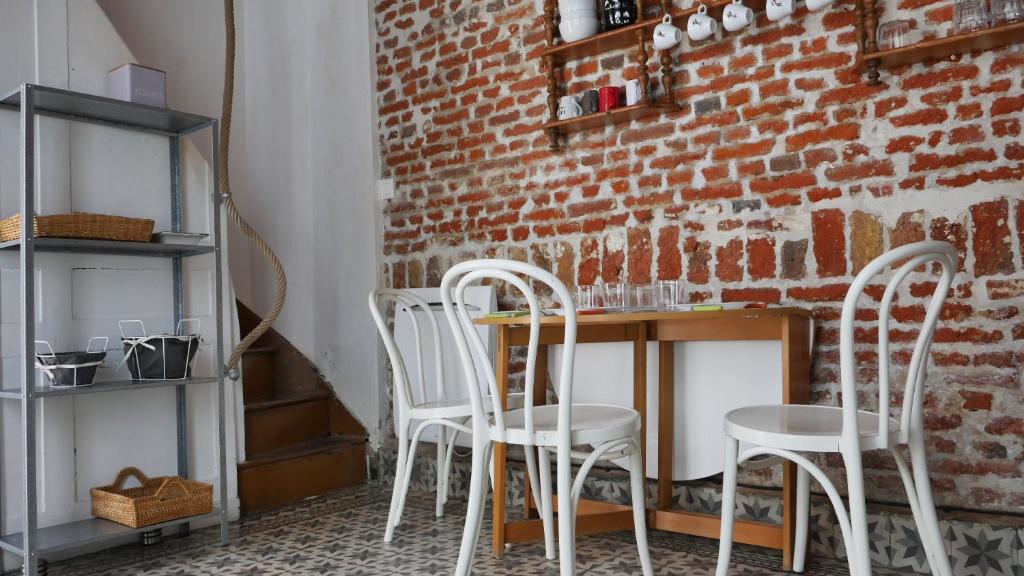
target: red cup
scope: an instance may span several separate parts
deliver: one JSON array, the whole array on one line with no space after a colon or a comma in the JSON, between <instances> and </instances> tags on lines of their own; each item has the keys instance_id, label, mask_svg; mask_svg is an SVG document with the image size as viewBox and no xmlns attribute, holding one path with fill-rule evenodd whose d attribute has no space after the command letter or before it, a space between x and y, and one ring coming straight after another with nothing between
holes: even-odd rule
<instances>
[{"instance_id":1,"label":"red cup","mask_svg":"<svg viewBox=\"0 0 1024 576\"><path fill-rule=\"evenodd\" d=\"M603 112L616 108L620 106L620 87L610 86L600 88L599 93L599 109Z\"/></svg>"}]
</instances>

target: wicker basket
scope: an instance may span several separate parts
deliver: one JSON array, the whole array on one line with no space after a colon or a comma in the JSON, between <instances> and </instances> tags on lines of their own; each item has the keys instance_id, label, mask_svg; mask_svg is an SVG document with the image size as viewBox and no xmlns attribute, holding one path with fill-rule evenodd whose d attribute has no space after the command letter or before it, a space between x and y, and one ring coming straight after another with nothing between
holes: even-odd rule
<instances>
[{"instance_id":1,"label":"wicker basket","mask_svg":"<svg viewBox=\"0 0 1024 576\"><path fill-rule=\"evenodd\" d=\"M154 226L154 220L128 217L76 212L77 213L40 216L35 216L34 228L36 237L80 238L110 240L146 242L150 241ZM22 219L19 213L0 221L0 241L6 242L21 238Z\"/></svg>"},{"instance_id":2,"label":"wicker basket","mask_svg":"<svg viewBox=\"0 0 1024 576\"><path fill-rule=\"evenodd\" d=\"M182 518L210 513L212 509L213 486L175 476L150 478L134 467L122 469L112 485L91 489L92 509L93 516L110 520L134 528L142 527ZM125 481L132 476L138 479L142 486L132 488L123 488Z\"/></svg>"}]
</instances>

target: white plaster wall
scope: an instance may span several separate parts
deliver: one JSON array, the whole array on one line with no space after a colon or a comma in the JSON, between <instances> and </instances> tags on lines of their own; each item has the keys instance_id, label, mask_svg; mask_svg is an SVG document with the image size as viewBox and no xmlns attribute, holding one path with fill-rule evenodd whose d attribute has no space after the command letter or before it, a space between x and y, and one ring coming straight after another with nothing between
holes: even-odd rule
<instances>
[{"instance_id":1,"label":"white plaster wall","mask_svg":"<svg viewBox=\"0 0 1024 576\"><path fill-rule=\"evenodd\" d=\"M373 195L377 168L371 13L367 0L292 0L248 0L236 3L237 39L236 89L231 173L236 202L284 263L289 280L287 304L275 327L317 364L335 388L339 397L376 438L378 418L378 366L375 330L366 307L366 295L377 283L381 211ZM130 47L144 63L168 71L170 104L188 103L190 110L219 116L223 59L223 2L211 0L97 0ZM261 314L270 308L273 296L273 275L260 256L232 229L232 272L238 297Z\"/></svg>"},{"instance_id":2,"label":"white plaster wall","mask_svg":"<svg viewBox=\"0 0 1024 576\"><path fill-rule=\"evenodd\" d=\"M172 388L46 399L39 402L39 521L42 526L90 517L89 487L109 483L120 468L134 464L153 476L176 472L176 431ZM169 148L165 137L39 117L37 155L37 209L41 213L93 211L154 218L157 230L170 229ZM151 332L172 330L171 262L165 259L112 256L41 254L37 256L38 338L48 340L59 350L81 349L90 335L104 335L117 342L117 319L140 317ZM28 82L102 95L106 71L135 59L94 0L5 0L0 6L0 35L18 49L0 53L0 92ZM191 477L217 485L216 421L216 387L199 385L188 388ZM206 342L200 351L197 374L212 374L215 321L213 256L209 255L185 260L186 315L201 318ZM0 379L6 387L18 386L18 286L17 253L0 253ZM3 461L3 531L19 531L23 515L20 461L20 408L9 400L2 405ZM212 174L195 141L183 146L183 227L189 231L210 232L213 217L208 203ZM19 211L18 114L0 110L0 218ZM237 517L234 445L229 443L229 507ZM101 371L102 379L125 379L127 372ZM229 438L235 428L233 410L229 410ZM232 384L228 386L229 407L235 404ZM116 364L121 355L116 350L107 356Z\"/></svg>"}]
</instances>

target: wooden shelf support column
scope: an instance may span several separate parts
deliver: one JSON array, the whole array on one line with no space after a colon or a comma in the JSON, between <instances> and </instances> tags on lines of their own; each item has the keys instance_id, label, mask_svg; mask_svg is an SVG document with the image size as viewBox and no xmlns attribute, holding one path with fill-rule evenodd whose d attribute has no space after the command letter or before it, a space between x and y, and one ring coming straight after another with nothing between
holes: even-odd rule
<instances>
[{"instance_id":1,"label":"wooden shelf support column","mask_svg":"<svg viewBox=\"0 0 1024 576\"><path fill-rule=\"evenodd\" d=\"M639 103L645 104L653 101L650 88L650 79L647 62L649 57L646 47L646 30L640 29L636 31L637 43L637 51L638 79L640 87L640 92Z\"/></svg>"},{"instance_id":2,"label":"wooden shelf support column","mask_svg":"<svg viewBox=\"0 0 1024 576\"><path fill-rule=\"evenodd\" d=\"M557 114L558 104L558 92L557 77L554 59L550 54L544 57L547 77L547 102L549 110L549 122L555 122L558 118ZM547 45L550 49L555 43L555 0L545 0L544 7L545 30ZM545 132L549 141L549 149L556 152L559 148L559 131L555 128L546 128Z\"/></svg>"},{"instance_id":3,"label":"wooden shelf support column","mask_svg":"<svg viewBox=\"0 0 1024 576\"><path fill-rule=\"evenodd\" d=\"M858 13L857 17L858 27L861 33L861 39L862 53L872 54L878 52L877 41L878 18L876 7L876 0L862 0L858 4ZM865 62L868 72L868 86L880 86L879 60L873 59Z\"/></svg>"},{"instance_id":4,"label":"wooden shelf support column","mask_svg":"<svg viewBox=\"0 0 1024 576\"><path fill-rule=\"evenodd\" d=\"M673 64L672 50L660 50L661 81L664 103L671 103L675 101L673 94L674 85ZM670 14L672 9L671 0L661 0L662 14Z\"/></svg>"}]
</instances>

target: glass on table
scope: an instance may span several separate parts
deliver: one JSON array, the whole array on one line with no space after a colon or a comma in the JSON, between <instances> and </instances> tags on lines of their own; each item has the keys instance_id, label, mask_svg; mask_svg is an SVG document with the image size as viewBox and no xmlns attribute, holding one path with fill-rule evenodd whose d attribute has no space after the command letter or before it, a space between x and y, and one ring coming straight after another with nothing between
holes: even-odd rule
<instances>
[{"instance_id":1,"label":"glass on table","mask_svg":"<svg viewBox=\"0 0 1024 576\"><path fill-rule=\"evenodd\" d=\"M628 285L624 283L610 283L604 285L604 304L607 309L622 309L626 307L627 303L626 301Z\"/></svg>"},{"instance_id":2,"label":"glass on table","mask_svg":"<svg viewBox=\"0 0 1024 576\"><path fill-rule=\"evenodd\" d=\"M889 50L905 46L910 44L910 22L907 20L896 20L885 22L879 26L877 34L878 50Z\"/></svg>"},{"instance_id":3,"label":"glass on table","mask_svg":"<svg viewBox=\"0 0 1024 576\"><path fill-rule=\"evenodd\" d=\"M631 308L635 310L656 310L658 307L658 285L651 283L632 286L632 299Z\"/></svg>"},{"instance_id":4,"label":"glass on table","mask_svg":"<svg viewBox=\"0 0 1024 576\"><path fill-rule=\"evenodd\" d=\"M678 307L683 304L683 290L682 283L678 280L662 280L657 283L658 289L657 301L661 310L670 310Z\"/></svg>"},{"instance_id":5,"label":"glass on table","mask_svg":"<svg viewBox=\"0 0 1024 576\"><path fill-rule=\"evenodd\" d=\"M992 0L991 5L991 17L992 25L996 26L1024 21L1024 0Z\"/></svg>"},{"instance_id":6,"label":"glass on table","mask_svg":"<svg viewBox=\"0 0 1024 576\"><path fill-rule=\"evenodd\" d=\"M577 286L577 291L576 306L578 310L590 310L602 308L603 303L603 298L601 293L600 286L589 285Z\"/></svg>"},{"instance_id":7,"label":"glass on table","mask_svg":"<svg viewBox=\"0 0 1024 576\"><path fill-rule=\"evenodd\" d=\"M979 31L989 27L990 21L986 0L957 0L955 4L954 13L954 33L959 34Z\"/></svg>"}]
</instances>

